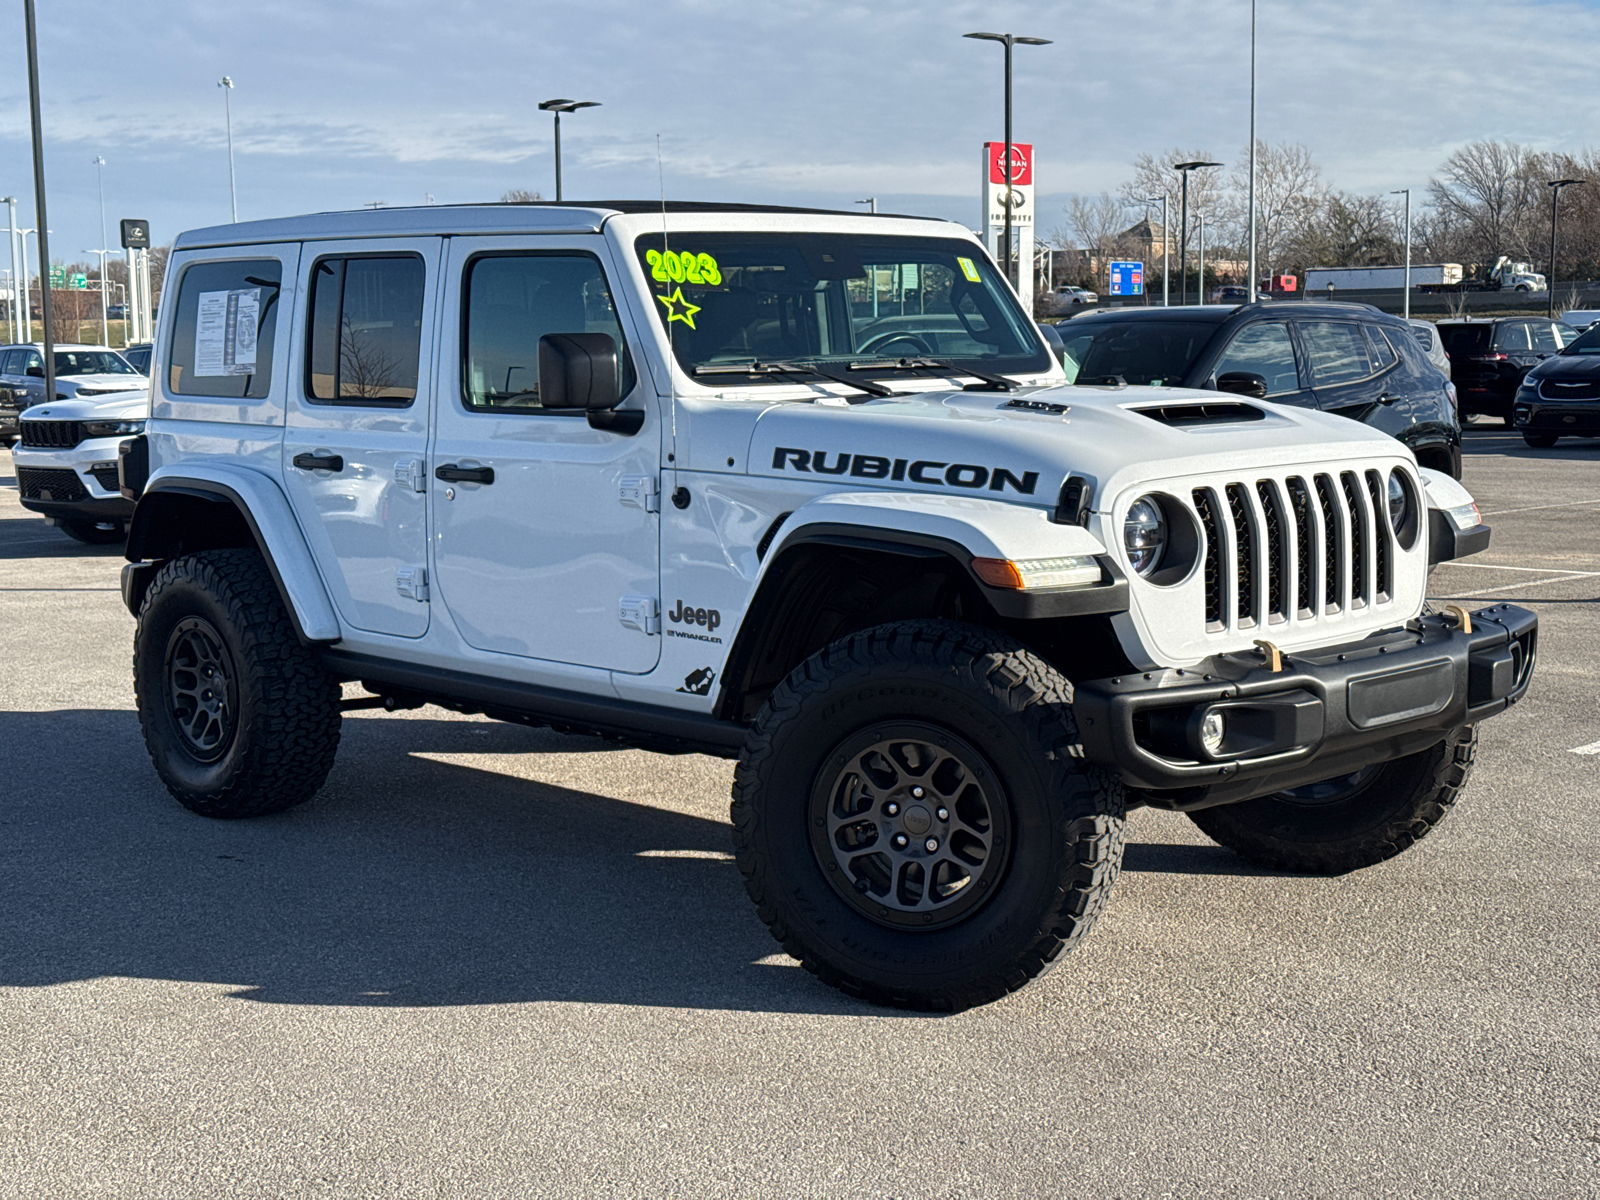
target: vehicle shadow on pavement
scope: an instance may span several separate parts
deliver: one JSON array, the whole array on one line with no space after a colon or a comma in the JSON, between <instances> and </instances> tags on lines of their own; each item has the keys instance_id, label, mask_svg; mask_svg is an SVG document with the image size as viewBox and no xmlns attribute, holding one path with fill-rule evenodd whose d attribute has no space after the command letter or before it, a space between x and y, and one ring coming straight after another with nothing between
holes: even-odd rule
<instances>
[{"instance_id":1,"label":"vehicle shadow on pavement","mask_svg":"<svg viewBox=\"0 0 1600 1200\"><path fill-rule=\"evenodd\" d=\"M111 545L89 545L77 542L58 530L46 524L42 517L0 518L0 560L79 558L123 559L125 545L121 542Z\"/></svg>"},{"instance_id":2,"label":"vehicle shadow on pavement","mask_svg":"<svg viewBox=\"0 0 1600 1200\"><path fill-rule=\"evenodd\" d=\"M214 821L191 815L168 796L148 763L134 713L115 709L0 713L8 785L0 816L0 986L42 986L109 975L225 985L235 997L280 1004L398 1006L573 1002L817 1013L860 1013L861 1006L795 967L761 963L780 949L758 922L732 862L726 823L424 757L431 754L568 752L585 739L473 721L347 719L339 761L322 795L290 813L250 820Z\"/></svg>"},{"instance_id":3,"label":"vehicle shadow on pavement","mask_svg":"<svg viewBox=\"0 0 1600 1200\"><path fill-rule=\"evenodd\" d=\"M1301 877L1295 873L1253 866L1222 846L1204 844L1140 843L1131 842L1126 845L1122 868L1123 872L1182 874L1209 876L1274 877Z\"/></svg>"}]
</instances>

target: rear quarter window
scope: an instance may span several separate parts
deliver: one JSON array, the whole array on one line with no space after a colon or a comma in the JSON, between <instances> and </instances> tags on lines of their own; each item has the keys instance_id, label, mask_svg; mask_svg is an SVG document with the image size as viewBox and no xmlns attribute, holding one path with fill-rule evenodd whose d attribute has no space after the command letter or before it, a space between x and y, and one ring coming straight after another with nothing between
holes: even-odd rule
<instances>
[{"instance_id":1,"label":"rear quarter window","mask_svg":"<svg viewBox=\"0 0 1600 1200\"><path fill-rule=\"evenodd\" d=\"M1441 324L1437 328L1447 354L1473 353L1484 352L1489 348L1493 327L1486 323L1482 324L1447 325Z\"/></svg>"},{"instance_id":2,"label":"rear quarter window","mask_svg":"<svg viewBox=\"0 0 1600 1200\"><path fill-rule=\"evenodd\" d=\"M168 390L175 395L257 400L268 396L281 286L281 263L275 258L190 263L180 277L168 364Z\"/></svg>"}]
</instances>

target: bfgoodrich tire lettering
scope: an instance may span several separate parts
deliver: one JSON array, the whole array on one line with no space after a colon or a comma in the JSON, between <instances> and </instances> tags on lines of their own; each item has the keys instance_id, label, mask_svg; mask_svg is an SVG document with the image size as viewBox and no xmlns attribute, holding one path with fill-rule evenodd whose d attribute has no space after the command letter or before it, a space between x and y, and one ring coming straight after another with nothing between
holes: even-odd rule
<instances>
[{"instance_id":1,"label":"bfgoodrich tire lettering","mask_svg":"<svg viewBox=\"0 0 1600 1200\"><path fill-rule=\"evenodd\" d=\"M1430 749L1338 779L1245 802L1196 811L1189 816L1211 839L1258 865L1316 874L1337 875L1383 862L1410 847L1436 827L1453 808L1471 773L1477 743L1475 727L1462 727Z\"/></svg>"},{"instance_id":2,"label":"bfgoodrich tire lettering","mask_svg":"<svg viewBox=\"0 0 1600 1200\"><path fill-rule=\"evenodd\" d=\"M732 809L738 863L761 917L785 950L826 982L879 1003L950 1011L996 999L1045 971L1084 936L1103 907L1122 860L1124 794L1109 776L1072 755L1078 741L1067 681L1048 664L1007 637L980 628L937 620L879 626L828 646L797 668L773 693L755 721L736 770ZM972 886L988 889L981 902L917 910L918 891L875 912L829 880L846 866L813 837L822 815L816 798L875 747L908 743L937 747L982 781L982 798L966 797ZM884 817L889 791L876 794L869 818L882 824L881 837L901 829ZM1007 831L1004 852L984 839L980 831ZM935 810L928 835L943 837ZM1005 806L992 820L983 816L984 806ZM918 829L930 815L921 813L907 830Z\"/></svg>"},{"instance_id":3,"label":"bfgoodrich tire lettering","mask_svg":"<svg viewBox=\"0 0 1600 1200\"><path fill-rule=\"evenodd\" d=\"M334 761L340 734L339 686L295 635L266 566L256 551L230 549L185 556L166 563L154 576L140 608L134 659L138 711L146 745L159 776L176 799L197 814L218 818L249 817L284 810L310 799L323 783Z\"/></svg>"}]
</instances>

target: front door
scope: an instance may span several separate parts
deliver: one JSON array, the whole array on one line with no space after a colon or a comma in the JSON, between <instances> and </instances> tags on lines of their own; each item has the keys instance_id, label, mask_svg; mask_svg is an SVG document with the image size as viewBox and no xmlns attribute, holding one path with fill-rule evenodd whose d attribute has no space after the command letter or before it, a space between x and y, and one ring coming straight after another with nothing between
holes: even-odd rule
<instances>
[{"instance_id":1,"label":"front door","mask_svg":"<svg viewBox=\"0 0 1600 1200\"><path fill-rule=\"evenodd\" d=\"M638 333L612 303L615 266L601 237L452 238L441 339L440 389L430 486L439 592L463 638L476 649L639 674L652 670L658 660L661 637L651 632L659 583L659 517L643 489L623 482L659 478L662 433L627 351ZM538 388L538 341L545 333L605 333L615 340L623 361L624 408L645 408L645 425L634 435L593 428L583 413L542 408ZM627 599L630 623L621 620Z\"/></svg>"},{"instance_id":2,"label":"front door","mask_svg":"<svg viewBox=\"0 0 1600 1200\"><path fill-rule=\"evenodd\" d=\"M438 237L320 243L302 255L295 312L304 314L306 334L291 357L283 467L287 490L343 619L359 630L416 638L428 631L426 457L434 371L431 351L441 244Z\"/></svg>"},{"instance_id":3,"label":"front door","mask_svg":"<svg viewBox=\"0 0 1600 1200\"><path fill-rule=\"evenodd\" d=\"M1352 321L1307 319L1296 321L1319 407L1368 424L1395 437L1411 425L1411 404L1402 386L1392 378L1399 363L1393 349L1385 346L1385 358L1377 359L1360 323Z\"/></svg>"}]
</instances>

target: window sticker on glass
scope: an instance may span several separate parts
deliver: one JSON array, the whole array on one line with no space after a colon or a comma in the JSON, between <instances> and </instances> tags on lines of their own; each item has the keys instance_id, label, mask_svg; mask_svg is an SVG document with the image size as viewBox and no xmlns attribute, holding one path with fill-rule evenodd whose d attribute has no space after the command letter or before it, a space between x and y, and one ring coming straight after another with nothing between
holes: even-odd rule
<instances>
[{"instance_id":1,"label":"window sticker on glass","mask_svg":"<svg viewBox=\"0 0 1600 1200\"><path fill-rule=\"evenodd\" d=\"M980 282L981 278L972 259L965 257L958 257L957 261L967 279L972 282Z\"/></svg>"},{"instance_id":2,"label":"window sticker on glass","mask_svg":"<svg viewBox=\"0 0 1600 1200\"><path fill-rule=\"evenodd\" d=\"M668 325L675 321L684 323L691 329L695 329L694 314L701 311L701 307L690 302L683 295L681 286L670 295L659 295L655 298L666 307Z\"/></svg>"},{"instance_id":3,"label":"window sticker on glass","mask_svg":"<svg viewBox=\"0 0 1600 1200\"><path fill-rule=\"evenodd\" d=\"M252 375L256 369L257 333L260 316L260 288L200 292L197 303L193 375L198 376Z\"/></svg>"},{"instance_id":4,"label":"window sticker on glass","mask_svg":"<svg viewBox=\"0 0 1600 1200\"><path fill-rule=\"evenodd\" d=\"M647 252L646 258L653 279L658 282L688 283L705 286L719 286L723 279L716 259L708 253L661 251L652 249Z\"/></svg>"}]
</instances>

